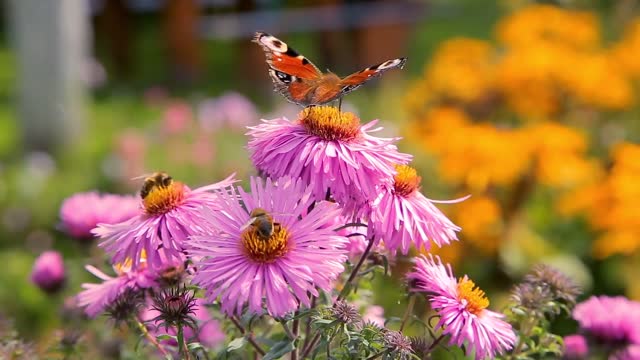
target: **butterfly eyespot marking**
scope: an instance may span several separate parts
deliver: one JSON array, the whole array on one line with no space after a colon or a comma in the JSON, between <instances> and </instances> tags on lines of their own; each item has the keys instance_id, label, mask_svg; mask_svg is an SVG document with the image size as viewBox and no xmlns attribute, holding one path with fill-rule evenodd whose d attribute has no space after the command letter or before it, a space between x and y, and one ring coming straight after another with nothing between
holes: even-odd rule
<instances>
[{"instance_id":1,"label":"butterfly eyespot marking","mask_svg":"<svg viewBox=\"0 0 640 360\"><path fill-rule=\"evenodd\" d=\"M285 84L289 84L294 81L297 81L297 77L293 76L277 70L271 68L270 72L272 76L273 77L279 81Z\"/></svg>"}]
</instances>

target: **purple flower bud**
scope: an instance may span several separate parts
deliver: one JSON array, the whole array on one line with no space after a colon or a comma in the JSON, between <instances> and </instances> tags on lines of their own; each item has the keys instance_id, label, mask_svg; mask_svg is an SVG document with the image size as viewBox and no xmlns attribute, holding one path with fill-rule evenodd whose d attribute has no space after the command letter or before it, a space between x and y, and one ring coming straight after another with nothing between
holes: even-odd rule
<instances>
[{"instance_id":1,"label":"purple flower bud","mask_svg":"<svg viewBox=\"0 0 640 360\"><path fill-rule=\"evenodd\" d=\"M54 293L62 288L65 280L65 270L62 256L57 251L44 251L35 261L32 270L31 277L31 281L45 292Z\"/></svg>"}]
</instances>

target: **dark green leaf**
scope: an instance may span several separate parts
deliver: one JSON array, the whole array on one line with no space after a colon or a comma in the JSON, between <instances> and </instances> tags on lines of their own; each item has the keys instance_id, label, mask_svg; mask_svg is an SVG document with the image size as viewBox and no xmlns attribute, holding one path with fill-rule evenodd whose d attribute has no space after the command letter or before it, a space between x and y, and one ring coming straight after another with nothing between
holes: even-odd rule
<instances>
[{"instance_id":1,"label":"dark green leaf","mask_svg":"<svg viewBox=\"0 0 640 360\"><path fill-rule=\"evenodd\" d=\"M286 341L281 341L277 343L264 355L263 360L269 360L278 359L285 355L285 354L289 353L295 349L294 343L289 340L284 340Z\"/></svg>"}]
</instances>

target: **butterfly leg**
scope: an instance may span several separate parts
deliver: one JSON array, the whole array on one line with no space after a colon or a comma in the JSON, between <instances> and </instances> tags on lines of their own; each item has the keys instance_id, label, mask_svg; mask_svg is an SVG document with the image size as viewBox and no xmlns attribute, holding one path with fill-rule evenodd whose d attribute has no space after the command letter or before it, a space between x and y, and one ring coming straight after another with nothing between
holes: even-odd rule
<instances>
[{"instance_id":1,"label":"butterfly leg","mask_svg":"<svg viewBox=\"0 0 640 360\"><path fill-rule=\"evenodd\" d=\"M341 96L338 100L338 110L341 111L342 98Z\"/></svg>"}]
</instances>

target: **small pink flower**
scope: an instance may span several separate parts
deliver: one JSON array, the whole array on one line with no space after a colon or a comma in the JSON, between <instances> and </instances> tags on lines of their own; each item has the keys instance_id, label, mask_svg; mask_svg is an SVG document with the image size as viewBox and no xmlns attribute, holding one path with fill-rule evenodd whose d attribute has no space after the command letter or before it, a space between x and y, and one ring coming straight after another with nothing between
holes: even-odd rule
<instances>
[{"instance_id":1,"label":"small pink flower","mask_svg":"<svg viewBox=\"0 0 640 360\"><path fill-rule=\"evenodd\" d=\"M588 354L588 347L585 337L577 334L564 337L564 357L568 359L581 359L585 358Z\"/></svg>"},{"instance_id":2,"label":"small pink flower","mask_svg":"<svg viewBox=\"0 0 640 360\"><path fill-rule=\"evenodd\" d=\"M592 297L576 306L573 311L573 318L578 321L581 330L596 338L601 342L608 344L633 344L640 345L640 303L621 296L614 297L604 296L592 296Z\"/></svg>"},{"instance_id":3,"label":"small pink flower","mask_svg":"<svg viewBox=\"0 0 640 360\"><path fill-rule=\"evenodd\" d=\"M50 293L54 293L61 289L64 284L66 277L63 259L60 253L56 251L44 251L35 261L32 270L31 277L31 281L41 289L46 292Z\"/></svg>"},{"instance_id":4,"label":"small pink flower","mask_svg":"<svg viewBox=\"0 0 640 360\"><path fill-rule=\"evenodd\" d=\"M132 270L129 266L123 265L114 266L119 276L113 277L109 276L93 266L87 265L85 269L103 281L101 284L86 283L82 284L83 291L77 295L78 305L85 308L85 313L91 317L95 317L104 311L115 302L129 290L136 291L140 291L157 285L156 282L157 274L145 267L141 267L137 270Z\"/></svg>"},{"instance_id":5,"label":"small pink flower","mask_svg":"<svg viewBox=\"0 0 640 360\"><path fill-rule=\"evenodd\" d=\"M417 174L416 170L406 165L397 165L396 169L397 173L394 178L394 183L390 186L382 186L377 197L371 206L369 221L369 236L373 236L378 240L383 240L386 247L392 254L399 250L406 255L413 243L418 250L422 249L429 250L432 241L439 247L458 239L456 233L461 228L454 224L434 205L435 201L428 199L419 191L419 187L421 179ZM467 198L461 199L443 202L455 202L462 201Z\"/></svg>"},{"instance_id":6,"label":"small pink flower","mask_svg":"<svg viewBox=\"0 0 640 360\"><path fill-rule=\"evenodd\" d=\"M173 135L185 132L188 128L192 120L193 116L191 108L188 103L181 101L175 101L170 103L166 109L164 115L162 127L163 131L168 135Z\"/></svg>"},{"instance_id":7,"label":"small pink flower","mask_svg":"<svg viewBox=\"0 0 640 360\"><path fill-rule=\"evenodd\" d=\"M457 281L449 264L445 266L438 257L422 255L416 258L415 270L407 275L409 281L414 284L414 291L426 292L432 307L441 318L435 328L442 328L443 334L450 336L450 344L458 346L465 344L466 354L470 355L475 352L475 360L492 358L512 348L515 344L516 336L510 324L502 320L504 315L488 310L489 301L483 291L476 287L474 283L466 276Z\"/></svg>"},{"instance_id":8,"label":"small pink flower","mask_svg":"<svg viewBox=\"0 0 640 360\"><path fill-rule=\"evenodd\" d=\"M141 202L139 198L135 196L125 195L103 194L93 191L94 192L78 193L64 200L60 209L60 216L62 229L72 236L79 239L90 239L94 237L91 232L99 223L110 224L115 224L129 219L142 212Z\"/></svg>"},{"instance_id":9,"label":"small pink flower","mask_svg":"<svg viewBox=\"0 0 640 360\"><path fill-rule=\"evenodd\" d=\"M99 246L104 248L107 252L113 255L112 261L118 263L133 259L133 269L137 269L140 264L143 250L146 254L146 266L156 270L162 267L167 262L180 262L184 255L185 243L191 235L202 232L203 215L200 208L220 209L217 195L212 191L230 186L234 182L233 175L220 182L192 190L181 182L175 181L165 174L169 180L167 184L152 187L143 200L144 212L126 221L115 224L101 224L92 232L102 239ZM163 250L164 258L159 255L159 249Z\"/></svg>"},{"instance_id":10,"label":"small pink flower","mask_svg":"<svg viewBox=\"0 0 640 360\"><path fill-rule=\"evenodd\" d=\"M254 104L244 96L236 92L228 92L217 98L206 100L199 105L198 118L202 128L206 131L216 131L224 126L236 130L240 129L244 130L246 126L255 123L258 117L258 113Z\"/></svg>"}]
</instances>

